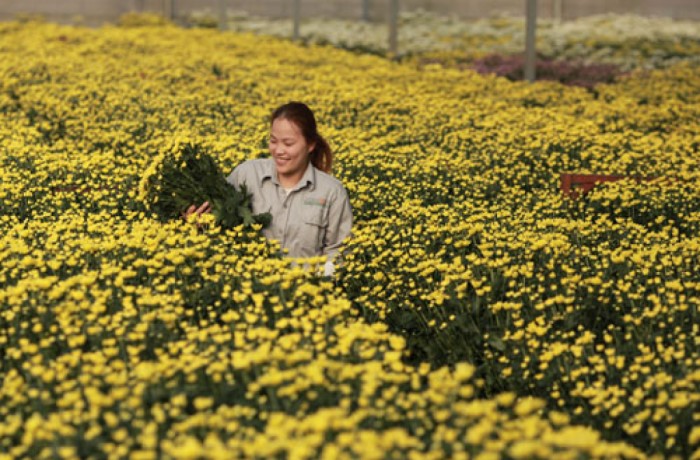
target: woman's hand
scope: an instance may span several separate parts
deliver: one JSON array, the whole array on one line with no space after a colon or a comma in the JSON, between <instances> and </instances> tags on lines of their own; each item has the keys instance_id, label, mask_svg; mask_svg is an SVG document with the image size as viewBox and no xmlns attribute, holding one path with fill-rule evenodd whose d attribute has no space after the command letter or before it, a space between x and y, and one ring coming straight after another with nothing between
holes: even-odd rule
<instances>
[{"instance_id":1,"label":"woman's hand","mask_svg":"<svg viewBox=\"0 0 700 460\"><path fill-rule=\"evenodd\" d=\"M206 213L211 212L211 207L208 201L205 201L202 205L198 207L195 205L191 205L182 215L183 220L188 221L190 220L190 216L195 215L197 219L203 214ZM197 226L200 227L200 225L198 222Z\"/></svg>"}]
</instances>

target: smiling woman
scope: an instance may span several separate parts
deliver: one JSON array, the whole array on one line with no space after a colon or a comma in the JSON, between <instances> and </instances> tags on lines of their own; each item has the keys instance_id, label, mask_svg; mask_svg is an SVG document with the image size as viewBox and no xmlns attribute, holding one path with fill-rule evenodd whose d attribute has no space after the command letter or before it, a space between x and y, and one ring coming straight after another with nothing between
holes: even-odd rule
<instances>
[{"instance_id":1,"label":"smiling woman","mask_svg":"<svg viewBox=\"0 0 700 460\"><path fill-rule=\"evenodd\" d=\"M352 223L352 212L347 191L340 181L331 176L332 152L327 142L318 132L315 117L309 107L300 102L291 102L277 108L272 114L269 142L270 158L249 160L236 167L226 180L238 188L243 184L252 195L253 213L271 213L273 222L262 232L267 238L279 241L290 257L328 256L324 274L332 275L334 271L333 261L344 239L350 235ZM189 213L201 213L210 210L206 203L198 209L190 208Z\"/></svg>"}]
</instances>

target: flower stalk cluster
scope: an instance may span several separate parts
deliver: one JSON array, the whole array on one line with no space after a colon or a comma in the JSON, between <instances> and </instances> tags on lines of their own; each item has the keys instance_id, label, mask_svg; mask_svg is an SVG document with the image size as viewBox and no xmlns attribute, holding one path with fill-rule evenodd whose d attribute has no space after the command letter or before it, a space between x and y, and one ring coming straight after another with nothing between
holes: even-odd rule
<instances>
[{"instance_id":1,"label":"flower stalk cluster","mask_svg":"<svg viewBox=\"0 0 700 460\"><path fill-rule=\"evenodd\" d=\"M183 216L188 207L206 202L210 202L215 223L223 228L228 229L241 225L248 226L255 224L266 226L272 221L269 213L253 214L251 198L244 185L239 189L227 182L213 157L205 152L200 146L189 143L171 149L160 155L143 177L140 188L143 199L150 210L159 218L164 221L175 219Z\"/></svg>"}]
</instances>

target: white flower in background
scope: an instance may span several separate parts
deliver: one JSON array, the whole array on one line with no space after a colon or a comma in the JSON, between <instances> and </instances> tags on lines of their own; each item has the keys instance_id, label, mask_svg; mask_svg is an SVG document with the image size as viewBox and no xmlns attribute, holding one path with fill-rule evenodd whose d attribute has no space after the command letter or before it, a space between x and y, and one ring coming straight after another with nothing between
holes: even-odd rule
<instances>
[{"instance_id":1,"label":"white flower in background","mask_svg":"<svg viewBox=\"0 0 700 460\"><path fill-rule=\"evenodd\" d=\"M663 68L681 61L700 63L700 21L679 21L668 18L609 14L585 17L574 20L559 22L543 18L538 21L537 44L539 54L550 59L613 64L627 70L638 68ZM466 57L487 54L515 54L523 51L525 22L523 17L498 16L475 20L463 20L456 17L445 17L421 10L402 12L400 17L399 44L399 56L446 51L464 51ZM351 50L381 54L388 53L388 31L386 23L356 21L321 18L303 18L300 30L301 38L305 43L326 44ZM234 31L256 33L288 38L292 36L293 25L291 19L268 19L237 11L227 11L227 28ZM208 25L212 22L212 13L200 12L191 14L190 23Z\"/></svg>"}]
</instances>

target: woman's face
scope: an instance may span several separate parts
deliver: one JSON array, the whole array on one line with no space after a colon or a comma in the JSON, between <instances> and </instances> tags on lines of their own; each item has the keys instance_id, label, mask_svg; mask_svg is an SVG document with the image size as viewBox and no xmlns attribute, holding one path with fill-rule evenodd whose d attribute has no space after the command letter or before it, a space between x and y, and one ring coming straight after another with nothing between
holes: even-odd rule
<instances>
[{"instance_id":1,"label":"woman's face","mask_svg":"<svg viewBox=\"0 0 700 460\"><path fill-rule=\"evenodd\" d=\"M313 150L314 145L307 142L298 126L294 123L284 118L278 118L273 121L271 128L269 143L269 150L271 155L275 162L277 173L280 178L295 179L300 180L307 168L310 157L309 153Z\"/></svg>"}]
</instances>

